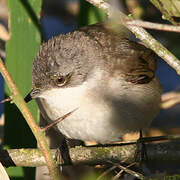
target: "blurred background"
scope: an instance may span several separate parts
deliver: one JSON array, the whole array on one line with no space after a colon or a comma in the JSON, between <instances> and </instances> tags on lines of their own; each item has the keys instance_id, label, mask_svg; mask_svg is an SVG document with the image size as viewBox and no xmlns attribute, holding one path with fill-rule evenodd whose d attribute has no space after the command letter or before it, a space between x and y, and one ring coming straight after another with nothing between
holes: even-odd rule
<instances>
[{"instance_id":1,"label":"blurred background","mask_svg":"<svg viewBox=\"0 0 180 180\"><path fill-rule=\"evenodd\" d=\"M43 41L46 41L53 36L70 32L81 26L87 25L106 20L106 15L101 11L95 8L83 0L43 0L42 3L41 20L40 22L43 35ZM1 139L6 147L12 148L29 147L36 147L36 142L25 122L23 121L21 116L14 106L8 103L9 104L0 104L0 133ZM162 109L158 116L151 124L152 129L146 132L146 136L154 135L152 136L158 135L175 134L179 133L180 119L180 105L178 104L168 109ZM153 22L164 23L169 23L162 19L162 15L148 0L119 0L120 10L127 14L132 14L135 18ZM164 94L165 93L173 91L178 91L180 84L179 77L173 69L164 61L158 57L158 64L157 75L162 85ZM148 30L152 35L173 53L176 57L180 58L180 52L179 48L180 36L178 33L165 32L161 31ZM1 27L0 33L3 34L3 39L0 34L0 57L6 62L5 43L8 39L6 30L8 26L8 10L6 0L0 0L0 23ZM35 179L31 168L19 168L8 168L8 172L12 179ZM9 93L4 94L4 83L0 74L0 101ZM29 82L29 86L22 85L27 93L30 89L31 85ZM4 124L4 112L7 113L5 127ZM14 72L18 71L14 65ZM19 115L14 116L14 112ZM14 120L15 116L19 120ZM27 76L23 74L22 76Z\"/></svg>"}]
</instances>

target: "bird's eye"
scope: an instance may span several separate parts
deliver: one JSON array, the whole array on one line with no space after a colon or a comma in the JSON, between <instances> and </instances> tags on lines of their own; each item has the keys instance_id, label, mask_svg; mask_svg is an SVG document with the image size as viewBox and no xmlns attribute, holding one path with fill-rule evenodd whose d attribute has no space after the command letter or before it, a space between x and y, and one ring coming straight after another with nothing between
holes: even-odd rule
<instances>
[{"instance_id":1,"label":"bird's eye","mask_svg":"<svg viewBox=\"0 0 180 180\"><path fill-rule=\"evenodd\" d=\"M56 81L55 81L57 86L59 86L59 87L64 85L66 82L66 78L62 76L58 76L56 79Z\"/></svg>"}]
</instances>

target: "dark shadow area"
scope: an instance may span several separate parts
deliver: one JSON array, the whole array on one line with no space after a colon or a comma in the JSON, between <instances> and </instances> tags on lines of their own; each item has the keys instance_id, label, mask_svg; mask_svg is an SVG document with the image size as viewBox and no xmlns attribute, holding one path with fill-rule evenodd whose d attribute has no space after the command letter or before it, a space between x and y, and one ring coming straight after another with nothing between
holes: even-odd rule
<instances>
[{"instance_id":1,"label":"dark shadow area","mask_svg":"<svg viewBox=\"0 0 180 180\"><path fill-rule=\"evenodd\" d=\"M6 113L5 119L6 123L5 124L4 140L4 144L9 148L13 149L14 148L35 148L36 146L36 141L30 129L22 115L18 109L14 104L6 103L5 104L5 115ZM35 172L35 168L29 168L25 167L23 168L25 176L23 179L26 180L31 180L35 178L34 176ZM22 178L18 178L19 180L21 179L22 180ZM15 179L17 178L13 178L11 179Z\"/></svg>"}]
</instances>

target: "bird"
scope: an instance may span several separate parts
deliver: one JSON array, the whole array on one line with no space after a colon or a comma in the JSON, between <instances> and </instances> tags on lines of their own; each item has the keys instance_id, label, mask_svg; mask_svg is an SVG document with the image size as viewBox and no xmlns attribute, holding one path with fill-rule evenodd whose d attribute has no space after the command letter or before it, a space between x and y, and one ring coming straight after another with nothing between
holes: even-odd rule
<instances>
[{"instance_id":1,"label":"bird","mask_svg":"<svg viewBox=\"0 0 180 180\"><path fill-rule=\"evenodd\" d=\"M41 101L40 110L42 114L49 122L53 122L67 113L76 109L73 113L57 124L55 128L57 132L61 133L68 139L72 139L84 141L95 141L101 144L117 142L121 140L123 135L147 129L160 110L161 95L162 89L159 81L155 75L157 64L157 57L155 53L141 43L133 41L124 33L120 30L114 30L104 23L99 23L93 25L82 27L72 32L54 37L42 44L38 53L33 62L32 75L32 89L25 99L26 103L32 99L37 99Z\"/></svg>"}]
</instances>

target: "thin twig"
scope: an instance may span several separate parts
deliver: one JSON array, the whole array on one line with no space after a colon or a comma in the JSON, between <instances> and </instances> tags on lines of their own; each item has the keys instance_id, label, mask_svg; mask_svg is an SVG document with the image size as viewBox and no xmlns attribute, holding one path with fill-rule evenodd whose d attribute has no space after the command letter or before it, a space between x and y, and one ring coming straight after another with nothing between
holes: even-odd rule
<instances>
[{"instance_id":1,"label":"thin twig","mask_svg":"<svg viewBox=\"0 0 180 180\"><path fill-rule=\"evenodd\" d=\"M174 140L179 140L180 139L180 135L178 134L176 135L172 135L162 136L148 137L143 137L141 140L146 143L149 142L163 141ZM128 144L126 145L131 144L135 144L138 142L135 140L131 140L133 141L124 141L119 143L122 144Z\"/></svg>"},{"instance_id":2,"label":"thin twig","mask_svg":"<svg viewBox=\"0 0 180 180\"><path fill-rule=\"evenodd\" d=\"M125 170L121 169L118 174L115 175L112 179L112 180L116 180L119 179L119 178L124 171ZM130 164L125 167L128 168L133 166L138 163L136 162L134 162Z\"/></svg>"},{"instance_id":3,"label":"thin twig","mask_svg":"<svg viewBox=\"0 0 180 180\"><path fill-rule=\"evenodd\" d=\"M37 125L28 108L14 82L4 65L1 59L0 60L0 71L4 78L12 94L11 98L12 98L13 101L17 106L26 120L32 131L34 135L43 154L47 164L49 171L51 179L55 179L59 180L59 175L55 164L50 151L48 145L46 141L46 138L44 134L41 130L39 126Z\"/></svg>"},{"instance_id":4,"label":"thin twig","mask_svg":"<svg viewBox=\"0 0 180 180\"><path fill-rule=\"evenodd\" d=\"M97 7L103 10L110 16L112 15L114 10L118 11L115 13L118 14L117 21L119 20L119 23L123 24L132 32L136 35L136 37L140 39L148 47L152 49L158 55L167 62L170 66L176 70L177 74L180 74L180 60L179 60L169 51L160 43L153 38L148 32L143 29L143 28L126 24L126 23L128 20L132 20L133 19L127 16L123 13L116 9L111 7L111 5L106 2L105 2L102 0L85 0Z\"/></svg>"},{"instance_id":5,"label":"thin twig","mask_svg":"<svg viewBox=\"0 0 180 180\"><path fill-rule=\"evenodd\" d=\"M180 140L180 134L176 134L172 135L160 136L148 137L144 137L140 140L145 143L151 142L162 141L178 140ZM137 144L137 140L130 140L128 141L121 141L110 145L113 145L111 146L122 145L128 145ZM109 145L107 144L103 144L105 145L101 145L105 147ZM89 147L95 147L98 145L92 145Z\"/></svg>"},{"instance_id":6,"label":"thin twig","mask_svg":"<svg viewBox=\"0 0 180 180\"><path fill-rule=\"evenodd\" d=\"M164 31L176 32L180 32L180 26L170 25L166 24L154 23L145 21L137 20L129 20L125 23L128 25L131 25L140 27L144 27L145 28L157 30Z\"/></svg>"},{"instance_id":7,"label":"thin twig","mask_svg":"<svg viewBox=\"0 0 180 180\"><path fill-rule=\"evenodd\" d=\"M9 97L5 99L0 101L0 103L3 103L8 102L12 100L11 97Z\"/></svg>"},{"instance_id":8,"label":"thin twig","mask_svg":"<svg viewBox=\"0 0 180 180\"><path fill-rule=\"evenodd\" d=\"M141 174L132 170L128 169L128 168L123 166L118 163L114 163L111 161L107 161L110 163L114 165L115 165L120 168L127 173L133 175L133 176L138 178L138 179L143 180L146 179L144 178L146 177Z\"/></svg>"},{"instance_id":9,"label":"thin twig","mask_svg":"<svg viewBox=\"0 0 180 180\"><path fill-rule=\"evenodd\" d=\"M105 2L103 1L105 0L86 0L86 1L95 6L103 10L110 16L112 13L110 9L111 9L111 5Z\"/></svg>"},{"instance_id":10,"label":"thin twig","mask_svg":"<svg viewBox=\"0 0 180 180\"><path fill-rule=\"evenodd\" d=\"M43 131L46 131L50 128L54 126L69 116L75 111L79 108L77 108L68 113L59 118L53 122L48 125L44 127L41 127L42 132Z\"/></svg>"}]
</instances>

